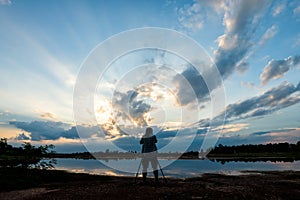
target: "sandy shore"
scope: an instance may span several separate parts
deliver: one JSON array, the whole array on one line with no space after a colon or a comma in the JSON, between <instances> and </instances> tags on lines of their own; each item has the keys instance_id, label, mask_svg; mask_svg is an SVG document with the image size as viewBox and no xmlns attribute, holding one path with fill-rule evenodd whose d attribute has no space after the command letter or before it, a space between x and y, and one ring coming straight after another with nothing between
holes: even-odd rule
<instances>
[{"instance_id":1,"label":"sandy shore","mask_svg":"<svg viewBox=\"0 0 300 200\"><path fill-rule=\"evenodd\" d=\"M252 172L246 175L232 176L216 174L205 174L198 178L178 179L172 179L168 178L165 184L161 178L159 185L154 183L152 179L148 179L148 184L144 185L139 178L136 184L134 177L121 177L101 176L82 174L76 174L56 171L52 174L42 173L38 179L34 183L38 182L38 184L26 185L26 182L21 183L25 185L17 185L20 183L5 188L1 187L0 199L95 199L222 199L300 199L300 172L292 171L286 171L280 172L276 171L268 172ZM23 177L15 177L20 182ZM40 172L36 172L31 176L35 176ZM1 178L5 178L5 174L1 174ZM31 178L25 174L26 178ZM1 184L6 184L3 180Z\"/></svg>"}]
</instances>

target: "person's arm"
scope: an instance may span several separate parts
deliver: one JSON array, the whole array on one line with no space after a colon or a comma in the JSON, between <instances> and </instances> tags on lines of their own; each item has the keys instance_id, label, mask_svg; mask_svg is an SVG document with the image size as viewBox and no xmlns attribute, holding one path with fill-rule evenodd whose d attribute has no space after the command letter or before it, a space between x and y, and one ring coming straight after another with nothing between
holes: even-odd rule
<instances>
[{"instance_id":1,"label":"person's arm","mask_svg":"<svg viewBox=\"0 0 300 200\"><path fill-rule=\"evenodd\" d=\"M144 138L141 138L140 143L140 144L144 144Z\"/></svg>"},{"instance_id":2,"label":"person's arm","mask_svg":"<svg viewBox=\"0 0 300 200\"><path fill-rule=\"evenodd\" d=\"M154 136L154 142L157 143L157 139L155 135Z\"/></svg>"}]
</instances>

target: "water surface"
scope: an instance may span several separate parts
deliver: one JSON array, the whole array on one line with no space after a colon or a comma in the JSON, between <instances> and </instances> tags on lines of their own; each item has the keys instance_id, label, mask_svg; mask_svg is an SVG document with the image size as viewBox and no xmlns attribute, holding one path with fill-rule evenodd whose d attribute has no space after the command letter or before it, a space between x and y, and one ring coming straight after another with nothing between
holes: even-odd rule
<instances>
[{"instance_id":1,"label":"water surface","mask_svg":"<svg viewBox=\"0 0 300 200\"><path fill-rule=\"evenodd\" d=\"M265 171L270 171L279 170L277 171L289 170L300 171L300 161L288 162L271 162L269 161L265 162L261 161L255 162L243 162L239 161L235 162L226 162L224 165L219 162L213 162L209 160L205 159L206 160L176 160L170 165L164 168L163 169L164 174L169 177L179 178L194 177L199 176L204 173L217 173L233 175L238 174L242 171L248 170ZM139 160L130 160L126 161L125 169L127 167L132 169L136 169L135 173L128 173L115 170L108 167L99 161L97 160L69 159L70 158L57 158L57 164L55 169L59 169L66 170L71 172L86 173L104 175L129 176L134 176L137 170L139 165ZM118 160L108 160L105 162L110 162L110 165L124 164L124 160L121 164ZM159 162L162 166L166 160L159 160Z\"/></svg>"}]
</instances>

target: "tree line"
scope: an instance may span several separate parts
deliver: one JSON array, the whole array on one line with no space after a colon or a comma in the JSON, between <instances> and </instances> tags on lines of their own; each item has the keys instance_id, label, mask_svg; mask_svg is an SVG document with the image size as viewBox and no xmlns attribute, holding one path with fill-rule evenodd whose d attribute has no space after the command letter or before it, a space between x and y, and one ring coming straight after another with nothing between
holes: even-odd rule
<instances>
[{"instance_id":1,"label":"tree line","mask_svg":"<svg viewBox=\"0 0 300 200\"><path fill-rule=\"evenodd\" d=\"M46 159L44 158L48 158L50 154L52 154L56 152L52 149L54 149L54 145L42 145L38 147L36 147L27 142L25 142L22 146L18 147L14 147L11 145L7 143L7 139L5 138L1 138L0 141L0 167L11 167L34 168L38 168L43 169L54 168L55 163L56 165L56 161L54 158Z\"/></svg>"},{"instance_id":2,"label":"tree line","mask_svg":"<svg viewBox=\"0 0 300 200\"><path fill-rule=\"evenodd\" d=\"M25 142L21 147L14 147L7 143L7 138L0 138L0 167L11 167L34 168L53 168L56 163L55 158L66 158L89 159L137 159L142 155L135 151L123 152L105 150L105 152L95 152L91 154L90 152L64 153L57 153L53 150L55 145L43 145L36 147L27 142ZM296 144L282 143L256 144L246 144L234 146L228 146L220 144L212 149L206 156L210 159L212 158L231 157L234 159L244 157L244 158L251 157L255 158L270 157L300 159L300 140ZM171 152L167 153L159 152L158 157L162 159L180 158L183 159L198 159L200 155L198 151L183 152L185 153L175 152Z\"/></svg>"},{"instance_id":3,"label":"tree line","mask_svg":"<svg viewBox=\"0 0 300 200\"><path fill-rule=\"evenodd\" d=\"M283 153L281 152L288 153L299 153L300 151L300 141L299 141L295 144L290 144L286 142L284 143L278 143L258 144L245 144L237 146L228 146L220 144L214 148L210 151L210 154L230 154L249 153Z\"/></svg>"}]
</instances>

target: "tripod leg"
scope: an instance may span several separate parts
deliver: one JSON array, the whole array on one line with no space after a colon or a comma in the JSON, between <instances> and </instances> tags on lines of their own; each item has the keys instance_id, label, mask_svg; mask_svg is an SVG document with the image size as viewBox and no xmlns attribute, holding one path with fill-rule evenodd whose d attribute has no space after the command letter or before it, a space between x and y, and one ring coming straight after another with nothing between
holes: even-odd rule
<instances>
[{"instance_id":1,"label":"tripod leg","mask_svg":"<svg viewBox=\"0 0 300 200\"><path fill-rule=\"evenodd\" d=\"M158 163L159 167L163 177L165 184L167 181L163 171L159 162Z\"/></svg>"},{"instance_id":2,"label":"tripod leg","mask_svg":"<svg viewBox=\"0 0 300 200\"><path fill-rule=\"evenodd\" d=\"M135 178L135 183L137 183L137 180L138 176L141 166L142 161L140 161L139 165Z\"/></svg>"}]
</instances>

